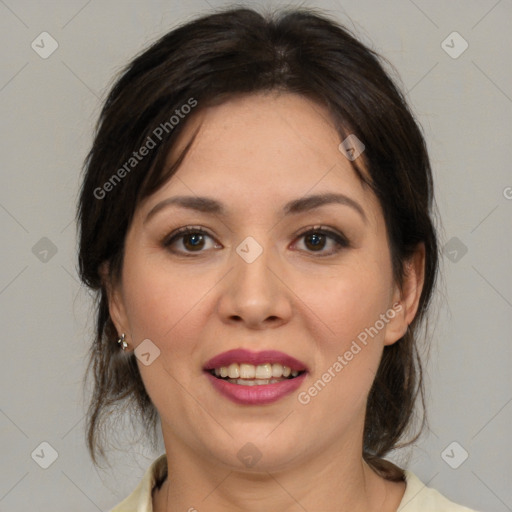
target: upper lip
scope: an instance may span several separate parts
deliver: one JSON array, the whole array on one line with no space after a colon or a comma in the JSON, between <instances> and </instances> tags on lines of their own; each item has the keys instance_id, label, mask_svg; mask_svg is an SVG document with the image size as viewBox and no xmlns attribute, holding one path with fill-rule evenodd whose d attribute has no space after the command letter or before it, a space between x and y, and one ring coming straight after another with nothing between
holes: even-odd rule
<instances>
[{"instance_id":1,"label":"upper lip","mask_svg":"<svg viewBox=\"0 0 512 512\"><path fill-rule=\"evenodd\" d=\"M304 363L289 355L279 351L271 350L267 350L256 352L243 349L234 349L222 353L215 356L205 363L204 370L211 370L225 366L228 366L233 363L241 363L250 364L255 366L267 363L278 363L291 369L297 371L307 371L307 367Z\"/></svg>"}]
</instances>

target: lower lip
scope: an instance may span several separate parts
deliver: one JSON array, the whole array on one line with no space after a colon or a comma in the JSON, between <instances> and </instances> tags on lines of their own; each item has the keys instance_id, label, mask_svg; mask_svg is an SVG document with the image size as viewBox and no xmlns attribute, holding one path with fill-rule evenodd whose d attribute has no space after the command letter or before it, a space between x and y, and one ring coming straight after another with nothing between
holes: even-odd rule
<instances>
[{"instance_id":1,"label":"lower lip","mask_svg":"<svg viewBox=\"0 0 512 512\"><path fill-rule=\"evenodd\" d=\"M294 378L285 380L275 383L264 385L258 385L248 386L231 383L223 379L218 378L208 372L205 373L217 391L229 399L238 404L249 405L262 405L272 403L280 399L296 390L301 385L305 378L306 372Z\"/></svg>"}]
</instances>

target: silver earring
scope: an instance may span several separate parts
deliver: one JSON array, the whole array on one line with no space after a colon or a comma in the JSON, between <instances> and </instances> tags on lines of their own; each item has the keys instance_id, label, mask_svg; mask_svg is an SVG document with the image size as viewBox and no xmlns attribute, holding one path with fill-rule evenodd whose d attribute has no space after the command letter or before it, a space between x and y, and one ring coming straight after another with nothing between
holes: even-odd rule
<instances>
[{"instance_id":1,"label":"silver earring","mask_svg":"<svg viewBox=\"0 0 512 512\"><path fill-rule=\"evenodd\" d=\"M117 341L118 345L122 348L123 352L128 346L128 344L125 340L125 333L122 333L118 339Z\"/></svg>"}]
</instances>

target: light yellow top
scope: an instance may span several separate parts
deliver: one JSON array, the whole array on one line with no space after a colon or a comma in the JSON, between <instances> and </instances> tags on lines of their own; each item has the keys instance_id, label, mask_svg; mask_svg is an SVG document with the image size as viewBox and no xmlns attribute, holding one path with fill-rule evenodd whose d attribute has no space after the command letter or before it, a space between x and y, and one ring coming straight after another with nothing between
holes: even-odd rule
<instances>
[{"instance_id":1,"label":"light yellow top","mask_svg":"<svg viewBox=\"0 0 512 512\"><path fill-rule=\"evenodd\" d=\"M474 510L458 505L450 501L435 490L427 487L410 471L405 471L406 481L406 490L397 512L475 512ZM164 453L153 462L132 494L111 510L109 512L153 512L152 501L152 490L156 481L163 477L167 469L167 461L166 456Z\"/></svg>"}]
</instances>

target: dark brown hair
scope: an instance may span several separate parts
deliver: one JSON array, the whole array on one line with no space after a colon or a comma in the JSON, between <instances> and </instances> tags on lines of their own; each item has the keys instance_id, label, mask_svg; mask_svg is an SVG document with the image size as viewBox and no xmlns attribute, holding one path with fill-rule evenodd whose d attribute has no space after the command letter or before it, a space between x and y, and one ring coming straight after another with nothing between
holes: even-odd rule
<instances>
[{"instance_id":1,"label":"dark brown hair","mask_svg":"<svg viewBox=\"0 0 512 512\"><path fill-rule=\"evenodd\" d=\"M105 455L102 437L105 420L123 404L155 435L158 414L143 385L134 355L125 356L116 343L118 335L110 318L105 284L99 267L107 261L112 279L120 275L125 237L138 204L165 183L173 174L186 154L186 150L170 169L163 164L177 137L193 113L213 104L219 104L237 95L268 91L284 91L307 96L328 109L342 140L352 132L365 144L365 152L351 164L364 183L374 191L384 212L395 280L402 284L405 263L421 242L426 247L425 278L417 315L403 338L385 349L367 404L363 456L374 469L387 478L397 480L403 478L402 472L382 458L403 439L411 422L417 397L423 398L421 365L417 350L417 335L431 299L438 268L438 245L432 220L433 188L430 165L423 136L399 89L385 71L378 56L337 23L323 14L309 10L286 11L264 16L250 9L230 9L199 18L171 31L134 59L126 68L109 93L99 119L93 144L84 165L85 171L78 210L79 234L79 271L84 283L98 293L95 339L91 347L88 371L92 376L94 388L88 411L87 438L89 450L95 463L98 454ZM140 148L150 146L149 139L155 144L143 157L133 155Z\"/></svg>"}]
</instances>

